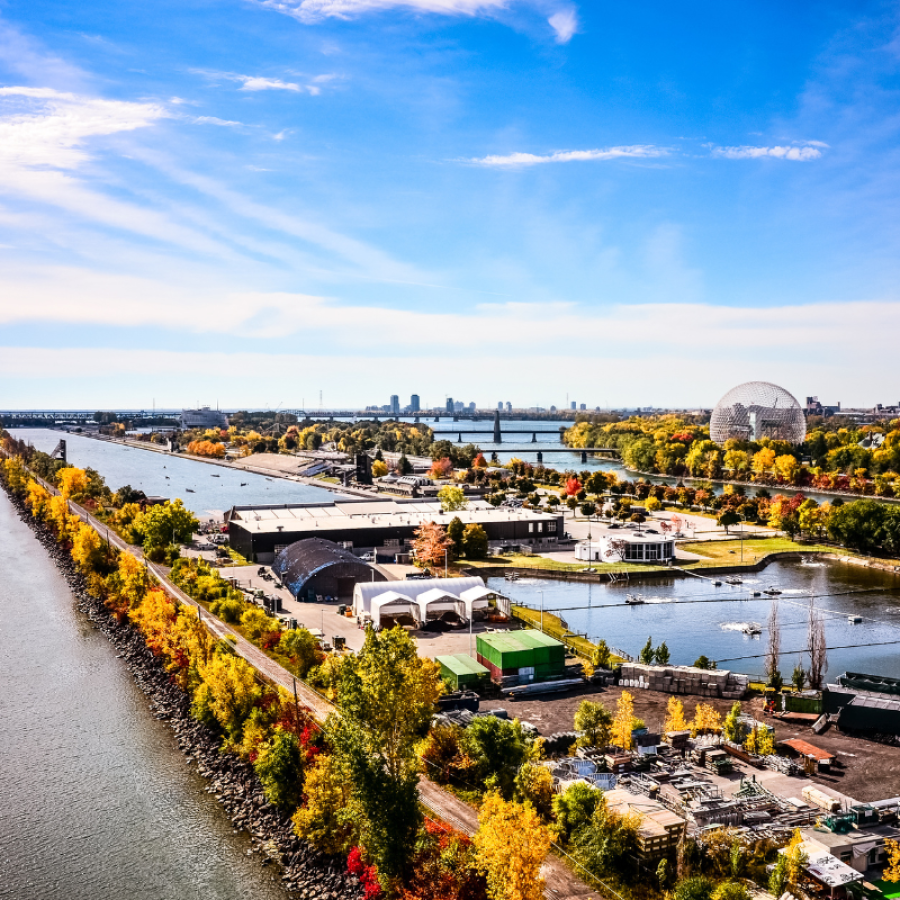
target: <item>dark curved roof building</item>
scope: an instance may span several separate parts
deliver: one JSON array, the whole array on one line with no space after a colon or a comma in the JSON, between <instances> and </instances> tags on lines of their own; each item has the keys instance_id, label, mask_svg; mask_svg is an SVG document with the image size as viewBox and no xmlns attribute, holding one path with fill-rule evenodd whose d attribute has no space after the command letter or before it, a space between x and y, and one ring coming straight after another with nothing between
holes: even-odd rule
<instances>
[{"instance_id":1,"label":"dark curved roof building","mask_svg":"<svg viewBox=\"0 0 900 900\"><path fill-rule=\"evenodd\" d=\"M333 598L348 599L352 597L354 587L358 582L386 581L385 576L377 569L367 564L351 552L330 541L319 538L308 538L296 542L283 549L276 555L272 568L295 597L304 599L312 595L328 596Z\"/></svg>"}]
</instances>

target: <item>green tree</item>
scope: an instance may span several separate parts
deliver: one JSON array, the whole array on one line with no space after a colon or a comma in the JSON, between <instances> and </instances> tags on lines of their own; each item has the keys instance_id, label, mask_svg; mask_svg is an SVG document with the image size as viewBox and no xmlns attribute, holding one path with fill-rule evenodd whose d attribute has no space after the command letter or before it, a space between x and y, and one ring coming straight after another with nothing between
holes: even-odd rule
<instances>
[{"instance_id":1,"label":"green tree","mask_svg":"<svg viewBox=\"0 0 900 900\"><path fill-rule=\"evenodd\" d=\"M652 637L648 637L647 642L641 650L639 656L639 661L643 664L648 665L652 665L654 661L655 655L654 649L652 643Z\"/></svg>"},{"instance_id":2,"label":"green tree","mask_svg":"<svg viewBox=\"0 0 900 900\"><path fill-rule=\"evenodd\" d=\"M610 730L613 723L613 716L601 703L583 700L574 716L574 729L582 733L578 740L580 746L604 748L610 743Z\"/></svg>"},{"instance_id":3,"label":"green tree","mask_svg":"<svg viewBox=\"0 0 900 900\"><path fill-rule=\"evenodd\" d=\"M806 682L807 675L800 662L798 662L792 673L791 682L796 691L802 691Z\"/></svg>"},{"instance_id":4,"label":"green tree","mask_svg":"<svg viewBox=\"0 0 900 900\"><path fill-rule=\"evenodd\" d=\"M738 524L740 521L740 515L736 512L730 509L725 509L719 516L717 520L718 525L725 528L726 533L727 535L730 526Z\"/></svg>"},{"instance_id":5,"label":"green tree","mask_svg":"<svg viewBox=\"0 0 900 900\"><path fill-rule=\"evenodd\" d=\"M401 453L396 466L396 471L401 475L410 475L413 471L413 467L406 457L405 453Z\"/></svg>"},{"instance_id":6,"label":"green tree","mask_svg":"<svg viewBox=\"0 0 900 900\"><path fill-rule=\"evenodd\" d=\"M299 677L305 678L311 668L319 663L320 654L316 638L305 628L290 629L283 634L278 647L279 651L293 660Z\"/></svg>"},{"instance_id":7,"label":"green tree","mask_svg":"<svg viewBox=\"0 0 900 900\"><path fill-rule=\"evenodd\" d=\"M470 559L481 559L488 555L488 537L486 532L481 525L473 523L466 526L463 537L463 548L466 557Z\"/></svg>"},{"instance_id":8,"label":"green tree","mask_svg":"<svg viewBox=\"0 0 900 900\"><path fill-rule=\"evenodd\" d=\"M418 656L414 642L402 628L377 632L369 627L361 652L356 657L347 657L342 667L338 698L341 715L330 717L328 731L334 750L346 763L352 777L354 797L361 812L360 829L368 856L376 864L385 888L393 885L403 876L415 847L415 837L422 821L418 800L418 760L414 746L426 731L442 688L438 666L432 661Z\"/></svg>"},{"instance_id":9,"label":"green tree","mask_svg":"<svg viewBox=\"0 0 900 900\"><path fill-rule=\"evenodd\" d=\"M683 879L676 886L674 893L674 900L711 900L712 895L715 887L714 883L707 877L701 875Z\"/></svg>"},{"instance_id":10,"label":"green tree","mask_svg":"<svg viewBox=\"0 0 900 900\"><path fill-rule=\"evenodd\" d=\"M477 717L464 732L462 740L463 749L474 762L478 779L490 790L495 788L507 799L511 797L517 770L528 759L530 743L518 720L502 720L493 716Z\"/></svg>"},{"instance_id":11,"label":"green tree","mask_svg":"<svg viewBox=\"0 0 900 900\"><path fill-rule=\"evenodd\" d=\"M592 663L595 667L609 669L611 662L611 653L609 647L604 639L600 639L593 654Z\"/></svg>"},{"instance_id":12,"label":"green tree","mask_svg":"<svg viewBox=\"0 0 900 900\"><path fill-rule=\"evenodd\" d=\"M870 551L878 547L881 541L881 533L885 517L885 505L874 500L858 500L839 506L833 503L828 522L828 531L832 538L845 546L862 551Z\"/></svg>"},{"instance_id":13,"label":"green tree","mask_svg":"<svg viewBox=\"0 0 900 900\"><path fill-rule=\"evenodd\" d=\"M132 533L139 538L145 552L152 558L159 555L169 544L188 543L200 524L190 511L186 509L179 498L174 501L150 507L136 518L132 526Z\"/></svg>"},{"instance_id":14,"label":"green tree","mask_svg":"<svg viewBox=\"0 0 900 900\"><path fill-rule=\"evenodd\" d=\"M663 641L656 649L654 652L654 656L656 664L661 666L668 665L670 661L670 652L665 641Z\"/></svg>"},{"instance_id":15,"label":"green tree","mask_svg":"<svg viewBox=\"0 0 900 900\"><path fill-rule=\"evenodd\" d=\"M451 485L446 485L438 491L437 497L444 512L454 512L464 510L468 507L468 501L462 488Z\"/></svg>"},{"instance_id":16,"label":"green tree","mask_svg":"<svg viewBox=\"0 0 900 900\"><path fill-rule=\"evenodd\" d=\"M553 797L553 811L555 822L554 831L563 842L567 843L584 828L590 825L595 810L602 797L602 793L588 784L581 782L570 783L564 791Z\"/></svg>"},{"instance_id":17,"label":"green tree","mask_svg":"<svg viewBox=\"0 0 900 900\"><path fill-rule=\"evenodd\" d=\"M736 701L732 706L724 721L723 732L725 738L734 743L741 743L743 738L743 730L740 724L739 719L742 711L740 702Z\"/></svg>"},{"instance_id":18,"label":"green tree","mask_svg":"<svg viewBox=\"0 0 900 900\"><path fill-rule=\"evenodd\" d=\"M769 892L776 897L781 897L788 888L789 878L789 863L786 854L779 854L779 855L769 879L768 886Z\"/></svg>"},{"instance_id":19,"label":"green tree","mask_svg":"<svg viewBox=\"0 0 900 900\"><path fill-rule=\"evenodd\" d=\"M290 813L299 805L302 799L303 773L303 756L296 735L277 728L269 742L262 745L254 765L268 799L276 806Z\"/></svg>"},{"instance_id":20,"label":"green tree","mask_svg":"<svg viewBox=\"0 0 900 900\"><path fill-rule=\"evenodd\" d=\"M448 538L453 541L454 549L454 554L458 557L463 555L463 538L465 530L465 525L457 515L448 523L446 531Z\"/></svg>"}]
</instances>

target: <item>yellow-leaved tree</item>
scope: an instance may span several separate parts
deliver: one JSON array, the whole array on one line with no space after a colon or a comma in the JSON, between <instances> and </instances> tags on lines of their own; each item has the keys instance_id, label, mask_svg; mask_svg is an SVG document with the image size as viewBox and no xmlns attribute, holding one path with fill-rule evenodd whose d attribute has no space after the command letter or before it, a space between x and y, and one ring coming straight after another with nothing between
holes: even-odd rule
<instances>
[{"instance_id":1,"label":"yellow-leaved tree","mask_svg":"<svg viewBox=\"0 0 900 900\"><path fill-rule=\"evenodd\" d=\"M29 480L27 487L27 493L26 502L33 516L37 519L43 519L45 514L46 508L50 498L50 494L37 482L33 480Z\"/></svg>"},{"instance_id":2,"label":"yellow-leaved tree","mask_svg":"<svg viewBox=\"0 0 900 900\"><path fill-rule=\"evenodd\" d=\"M633 745L633 734L634 710L633 697L628 691L623 691L617 703L616 712L610 732L613 743L624 750L630 750Z\"/></svg>"},{"instance_id":3,"label":"yellow-leaved tree","mask_svg":"<svg viewBox=\"0 0 900 900\"><path fill-rule=\"evenodd\" d=\"M887 858L887 865L883 873L883 880L893 883L900 882L900 842L890 839L885 839L885 850Z\"/></svg>"},{"instance_id":4,"label":"yellow-leaved tree","mask_svg":"<svg viewBox=\"0 0 900 900\"><path fill-rule=\"evenodd\" d=\"M696 737L699 734L707 734L718 733L722 728L722 718L720 713L710 704L698 703L695 708L695 713L694 718L691 724L692 737Z\"/></svg>"},{"instance_id":5,"label":"yellow-leaved tree","mask_svg":"<svg viewBox=\"0 0 900 900\"><path fill-rule=\"evenodd\" d=\"M67 501L62 495L53 495L46 505L46 519L54 531L58 540L63 541L69 537L71 528L79 521L75 516L70 515Z\"/></svg>"},{"instance_id":6,"label":"yellow-leaved tree","mask_svg":"<svg viewBox=\"0 0 900 900\"><path fill-rule=\"evenodd\" d=\"M107 557L107 549L104 542L92 527L79 521L73 528L71 533L72 541L71 555L75 563L83 573L97 572L102 568Z\"/></svg>"},{"instance_id":7,"label":"yellow-leaved tree","mask_svg":"<svg viewBox=\"0 0 900 900\"><path fill-rule=\"evenodd\" d=\"M66 499L72 499L83 493L88 488L88 477L85 471L81 469L73 467L67 467L60 470L58 474L58 485L61 495Z\"/></svg>"},{"instance_id":8,"label":"yellow-leaved tree","mask_svg":"<svg viewBox=\"0 0 900 900\"><path fill-rule=\"evenodd\" d=\"M296 834L324 853L332 855L347 851L353 843L356 832L355 824L357 817L351 803L351 793L350 778L345 766L333 754L322 754L317 757L313 766L307 770L304 781L305 806L297 810L293 818Z\"/></svg>"},{"instance_id":9,"label":"yellow-leaved tree","mask_svg":"<svg viewBox=\"0 0 900 900\"><path fill-rule=\"evenodd\" d=\"M785 852L788 867L787 872L789 883L795 886L799 884L799 881L802 870L808 862L808 856L803 848L804 838L798 827L794 832Z\"/></svg>"},{"instance_id":10,"label":"yellow-leaved tree","mask_svg":"<svg viewBox=\"0 0 900 900\"><path fill-rule=\"evenodd\" d=\"M531 806L505 801L499 794L489 793L482 804L479 815L479 829L473 837L479 868L486 876L489 894L492 900L542 900L545 880L540 876L540 870L551 843L551 835Z\"/></svg>"},{"instance_id":11,"label":"yellow-leaved tree","mask_svg":"<svg viewBox=\"0 0 900 900\"><path fill-rule=\"evenodd\" d=\"M684 713L684 709L682 701L673 696L669 700L667 706L667 715L664 726L664 733L676 731L685 731L689 729Z\"/></svg>"},{"instance_id":12,"label":"yellow-leaved tree","mask_svg":"<svg viewBox=\"0 0 900 900\"><path fill-rule=\"evenodd\" d=\"M261 688L256 681L254 669L243 659L227 653L214 653L207 663L197 666L202 681L194 695L194 711L199 719L208 721L210 714L225 731L228 738L232 743L238 743L241 738L244 723L261 694Z\"/></svg>"}]
</instances>

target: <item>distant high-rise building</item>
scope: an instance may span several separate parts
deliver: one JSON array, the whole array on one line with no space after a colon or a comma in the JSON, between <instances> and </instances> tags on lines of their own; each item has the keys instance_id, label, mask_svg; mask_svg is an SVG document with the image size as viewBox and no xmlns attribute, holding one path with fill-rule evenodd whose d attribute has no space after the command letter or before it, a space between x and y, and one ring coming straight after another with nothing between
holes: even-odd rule
<instances>
[{"instance_id":1,"label":"distant high-rise building","mask_svg":"<svg viewBox=\"0 0 900 900\"><path fill-rule=\"evenodd\" d=\"M499 401L497 405L497 409L502 412L504 408L504 404L503 401Z\"/></svg>"},{"instance_id":2,"label":"distant high-rise building","mask_svg":"<svg viewBox=\"0 0 900 900\"><path fill-rule=\"evenodd\" d=\"M463 411L465 407L463 401L455 401L453 405L454 411Z\"/></svg>"},{"instance_id":3,"label":"distant high-rise building","mask_svg":"<svg viewBox=\"0 0 900 900\"><path fill-rule=\"evenodd\" d=\"M410 407L410 411L417 414L420 410L420 396L414 393L411 397Z\"/></svg>"},{"instance_id":4,"label":"distant high-rise building","mask_svg":"<svg viewBox=\"0 0 900 900\"><path fill-rule=\"evenodd\" d=\"M399 395L391 395L390 402L390 412L394 415L398 415L400 410L399 399Z\"/></svg>"},{"instance_id":5,"label":"distant high-rise building","mask_svg":"<svg viewBox=\"0 0 900 900\"><path fill-rule=\"evenodd\" d=\"M476 409L476 403L473 401L468 404L469 411L474 413Z\"/></svg>"},{"instance_id":6,"label":"distant high-rise building","mask_svg":"<svg viewBox=\"0 0 900 900\"><path fill-rule=\"evenodd\" d=\"M446 404L445 408L447 413L453 413L454 409L454 402L452 397L447 397Z\"/></svg>"},{"instance_id":7,"label":"distant high-rise building","mask_svg":"<svg viewBox=\"0 0 900 900\"><path fill-rule=\"evenodd\" d=\"M586 410L586 405L585 403L581 403L579 408L581 409L579 410Z\"/></svg>"},{"instance_id":8,"label":"distant high-rise building","mask_svg":"<svg viewBox=\"0 0 900 900\"><path fill-rule=\"evenodd\" d=\"M551 405L550 410L550 412L557 412L557 408L555 405Z\"/></svg>"},{"instance_id":9,"label":"distant high-rise building","mask_svg":"<svg viewBox=\"0 0 900 900\"><path fill-rule=\"evenodd\" d=\"M575 401L571 401L570 406L571 410L576 410L576 403Z\"/></svg>"},{"instance_id":10,"label":"distant high-rise building","mask_svg":"<svg viewBox=\"0 0 900 900\"><path fill-rule=\"evenodd\" d=\"M511 402L507 401L506 404L506 410L508 413L512 412L512 406Z\"/></svg>"}]
</instances>

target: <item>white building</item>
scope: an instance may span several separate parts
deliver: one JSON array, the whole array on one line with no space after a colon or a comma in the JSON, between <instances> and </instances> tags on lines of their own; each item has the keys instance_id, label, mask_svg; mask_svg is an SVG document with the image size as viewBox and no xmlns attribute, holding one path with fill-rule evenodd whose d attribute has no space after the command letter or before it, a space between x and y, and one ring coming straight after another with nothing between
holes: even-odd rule
<instances>
[{"instance_id":1,"label":"white building","mask_svg":"<svg viewBox=\"0 0 900 900\"><path fill-rule=\"evenodd\" d=\"M582 561L606 563L629 562L639 562L667 563L675 558L675 542L673 537L645 532L630 532L624 531L619 534L605 534L593 540L578 542L575 547L575 558Z\"/></svg>"}]
</instances>

